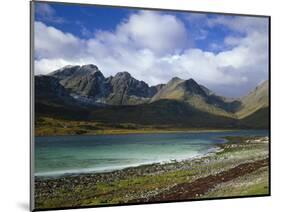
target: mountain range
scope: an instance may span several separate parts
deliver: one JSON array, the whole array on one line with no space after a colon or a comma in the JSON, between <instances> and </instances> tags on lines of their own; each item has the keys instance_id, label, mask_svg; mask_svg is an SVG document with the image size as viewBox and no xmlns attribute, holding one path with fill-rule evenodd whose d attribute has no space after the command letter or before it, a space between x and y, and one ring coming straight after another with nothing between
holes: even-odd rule
<instances>
[{"instance_id":1,"label":"mountain range","mask_svg":"<svg viewBox=\"0 0 281 212\"><path fill-rule=\"evenodd\" d=\"M38 116L59 117L66 119L93 120L101 122L112 123L134 123L152 125L173 125L187 127L240 128L267 128L269 120L269 110L268 81L265 81L247 95L236 99L220 96L206 87L197 83L194 79L190 79L184 80L177 77L172 78L167 84L161 84L154 86L149 86L146 82L137 80L127 72L119 72L115 76L105 77L97 66L91 64L80 66L66 66L47 75L41 75L35 76L35 93L36 113Z\"/></svg>"}]
</instances>

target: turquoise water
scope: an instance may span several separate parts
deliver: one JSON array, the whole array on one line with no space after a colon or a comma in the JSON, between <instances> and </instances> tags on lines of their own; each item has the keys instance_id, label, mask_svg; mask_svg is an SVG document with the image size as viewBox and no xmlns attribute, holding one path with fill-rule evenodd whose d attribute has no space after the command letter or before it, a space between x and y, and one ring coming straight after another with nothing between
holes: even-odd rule
<instances>
[{"instance_id":1,"label":"turquoise water","mask_svg":"<svg viewBox=\"0 0 281 212\"><path fill-rule=\"evenodd\" d=\"M226 142L219 138L224 136L247 135L260 135L264 136L268 135L268 131L262 130L241 130L243 131L196 133L178 133L156 134L113 135L76 136L57 136L35 137L35 176L52 176L75 173L96 172L101 172L119 169L134 166L159 162L168 162L172 160L182 160L200 156L216 150L215 144Z\"/></svg>"}]
</instances>

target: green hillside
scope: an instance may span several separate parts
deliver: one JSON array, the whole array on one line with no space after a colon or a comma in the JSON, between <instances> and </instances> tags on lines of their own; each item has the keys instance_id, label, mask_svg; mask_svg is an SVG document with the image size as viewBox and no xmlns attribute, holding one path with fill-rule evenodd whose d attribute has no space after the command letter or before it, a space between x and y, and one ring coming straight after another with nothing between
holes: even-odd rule
<instances>
[{"instance_id":1,"label":"green hillside","mask_svg":"<svg viewBox=\"0 0 281 212\"><path fill-rule=\"evenodd\" d=\"M241 98L241 100L242 104L240 110L236 113L239 119L244 118L254 113L260 109L267 107L268 109L269 103L269 86L268 81L264 81L263 83L258 86L252 91L247 95Z\"/></svg>"},{"instance_id":2,"label":"green hillside","mask_svg":"<svg viewBox=\"0 0 281 212\"><path fill-rule=\"evenodd\" d=\"M268 129L269 127L269 109L270 108L266 107L258 110L252 114L240 120L240 124L246 127L260 129Z\"/></svg>"},{"instance_id":3,"label":"green hillside","mask_svg":"<svg viewBox=\"0 0 281 212\"><path fill-rule=\"evenodd\" d=\"M235 127L236 123L235 119L228 118L226 117L213 115L196 109L187 103L173 100L160 100L150 104L146 104L135 106L119 106L99 109L92 111L90 116L92 120L93 120L111 123L136 123L150 125L168 125L190 127L214 127L212 128L221 127L226 128Z\"/></svg>"}]
</instances>

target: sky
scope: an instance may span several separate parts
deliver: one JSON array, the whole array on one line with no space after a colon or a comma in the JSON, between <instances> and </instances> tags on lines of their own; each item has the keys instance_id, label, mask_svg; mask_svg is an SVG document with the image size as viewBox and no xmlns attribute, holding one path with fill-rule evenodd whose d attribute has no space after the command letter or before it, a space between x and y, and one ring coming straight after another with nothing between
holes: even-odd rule
<instances>
[{"instance_id":1,"label":"sky","mask_svg":"<svg viewBox=\"0 0 281 212\"><path fill-rule=\"evenodd\" d=\"M168 82L171 78L176 77L184 79L192 78L200 84L204 85L218 94L230 97L237 97L244 96L262 82L268 79L268 19L264 17L237 16L201 13L165 11L145 10L87 5L55 3L43 3L35 2L34 36L35 74L46 74L68 65L78 65L93 64L97 65L105 77L113 76L118 72L128 71L135 79L146 81L150 86Z\"/></svg>"}]
</instances>

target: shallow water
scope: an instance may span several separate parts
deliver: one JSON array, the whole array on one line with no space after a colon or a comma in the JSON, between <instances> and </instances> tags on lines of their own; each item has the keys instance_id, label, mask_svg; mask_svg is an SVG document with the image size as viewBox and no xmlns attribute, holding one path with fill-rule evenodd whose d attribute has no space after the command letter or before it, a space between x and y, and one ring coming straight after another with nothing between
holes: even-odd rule
<instances>
[{"instance_id":1,"label":"shallow water","mask_svg":"<svg viewBox=\"0 0 281 212\"><path fill-rule=\"evenodd\" d=\"M102 172L107 171L145 164L149 164L159 162L168 162L172 160L182 160L200 156L216 150L216 144L226 142L219 137L228 136L251 135L260 136L267 136L269 131L263 130L243 130L239 131L217 132L191 133L176 133L154 134L109 135L75 136L57 136L35 137L35 176L53 176L71 173L96 172Z\"/></svg>"}]
</instances>

